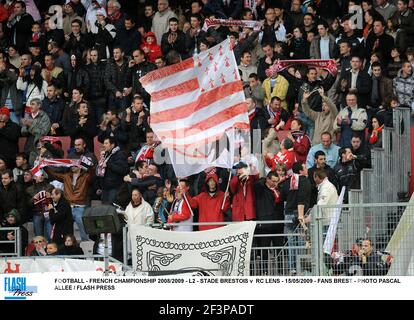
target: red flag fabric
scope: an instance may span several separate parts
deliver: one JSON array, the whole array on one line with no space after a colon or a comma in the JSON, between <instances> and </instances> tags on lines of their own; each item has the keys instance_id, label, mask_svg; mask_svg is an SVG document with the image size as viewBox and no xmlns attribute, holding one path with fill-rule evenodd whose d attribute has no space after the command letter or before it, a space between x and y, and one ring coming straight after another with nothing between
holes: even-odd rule
<instances>
[{"instance_id":1,"label":"red flag fabric","mask_svg":"<svg viewBox=\"0 0 414 320\"><path fill-rule=\"evenodd\" d=\"M198 154L193 158L200 158L199 165L190 170L190 165L182 173L188 175L200 172L207 168L218 164L211 163L207 166L201 164L202 160L208 160L210 154L198 152L196 148L203 147L216 141L223 137L224 133L228 130L235 127L249 129L249 121L243 88L236 62L229 39L218 45L180 63L156 70L143 77L140 81L145 89L151 96L151 127L164 147L168 148L169 153L181 153L187 155ZM232 166L232 162L222 166L227 167Z\"/></svg>"}]
</instances>

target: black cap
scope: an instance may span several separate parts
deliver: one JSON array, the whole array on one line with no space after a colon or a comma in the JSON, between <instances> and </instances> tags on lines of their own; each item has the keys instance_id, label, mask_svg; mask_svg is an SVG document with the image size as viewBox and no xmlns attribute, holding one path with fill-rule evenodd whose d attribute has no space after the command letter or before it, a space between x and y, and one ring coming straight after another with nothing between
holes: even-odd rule
<instances>
[{"instance_id":1,"label":"black cap","mask_svg":"<svg viewBox=\"0 0 414 320\"><path fill-rule=\"evenodd\" d=\"M235 166L234 164L233 169L237 169L248 168L248 165L246 163L239 161L241 162L238 162Z\"/></svg>"}]
</instances>

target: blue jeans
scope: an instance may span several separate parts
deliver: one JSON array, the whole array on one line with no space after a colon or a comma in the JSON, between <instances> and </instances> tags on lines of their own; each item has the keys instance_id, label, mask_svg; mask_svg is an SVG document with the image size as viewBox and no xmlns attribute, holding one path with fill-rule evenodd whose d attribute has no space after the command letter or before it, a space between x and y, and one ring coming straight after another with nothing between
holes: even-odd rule
<instances>
[{"instance_id":1,"label":"blue jeans","mask_svg":"<svg viewBox=\"0 0 414 320\"><path fill-rule=\"evenodd\" d=\"M311 140L312 142L314 133L315 125L314 121L307 117L304 113L300 113L299 115L299 119L301 120L303 125L302 130L303 131L308 135L310 140Z\"/></svg>"},{"instance_id":2,"label":"blue jeans","mask_svg":"<svg viewBox=\"0 0 414 320\"><path fill-rule=\"evenodd\" d=\"M295 270L296 270L296 263L298 251L299 250L294 247L304 246L305 244L304 239L300 236L287 236L288 248L288 263L289 269L290 271ZM284 233L287 234L297 234L297 225L293 223L287 223L285 224ZM293 220L296 216L297 215L291 214L285 214L285 220Z\"/></svg>"},{"instance_id":3,"label":"blue jeans","mask_svg":"<svg viewBox=\"0 0 414 320\"><path fill-rule=\"evenodd\" d=\"M72 207L72 214L73 218L79 229L81 238L81 241L90 241L89 237L85 231L82 218L85 210L85 207L80 207L74 206L76 207Z\"/></svg>"},{"instance_id":4,"label":"blue jeans","mask_svg":"<svg viewBox=\"0 0 414 320\"><path fill-rule=\"evenodd\" d=\"M47 219L42 215L34 215L33 218L33 224L35 236L41 236L45 237L48 242L50 241L51 230L51 226L50 221L47 217Z\"/></svg>"},{"instance_id":5,"label":"blue jeans","mask_svg":"<svg viewBox=\"0 0 414 320\"><path fill-rule=\"evenodd\" d=\"M118 189L110 189L108 190L102 190L102 197L101 199L104 204L111 204L115 201L117 197Z\"/></svg>"}]
</instances>

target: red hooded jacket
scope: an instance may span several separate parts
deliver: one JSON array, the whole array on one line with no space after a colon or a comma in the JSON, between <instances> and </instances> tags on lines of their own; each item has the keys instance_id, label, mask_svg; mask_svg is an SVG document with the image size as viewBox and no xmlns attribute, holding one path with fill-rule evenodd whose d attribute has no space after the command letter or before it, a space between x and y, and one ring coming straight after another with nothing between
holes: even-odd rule
<instances>
[{"instance_id":1,"label":"red hooded jacket","mask_svg":"<svg viewBox=\"0 0 414 320\"><path fill-rule=\"evenodd\" d=\"M215 194L212 196L206 191L203 192L196 196L192 198L187 194L187 198L189 202L191 207L199 210L199 223L208 222L224 222L224 214L230 207L230 200L228 196L224 204L223 211L221 208L224 200L225 194L222 190L217 190ZM212 178L216 183L218 189L219 187L219 181L218 176L214 173L212 173L207 175L205 180L206 184ZM221 225L200 225L198 230L203 231L221 227ZM205 188L208 190L208 187Z\"/></svg>"},{"instance_id":2,"label":"red hooded jacket","mask_svg":"<svg viewBox=\"0 0 414 320\"><path fill-rule=\"evenodd\" d=\"M144 41L141 45L140 48L145 51L148 49L148 54L146 51L146 57L147 55L149 61L153 63L154 63L156 59L162 55L161 47L157 44L156 36L153 32L149 32L145 34ZM147 41L148 37L153 37L153 41L150 45Z\"/></svg>"},{"instance_id":3,"label":"red hooded jacket","mask_svg":"<svg viewBox=\"0 0 414 320\"><path fill-rule=\"evenodd\" d=\"M243 182L239 180L238 176L232 177L230 184L230 190L233 195L232 216L232 221L242 221L251 220L256 218L255 202L253 186L258 179L259 175L250 175L247 180L248 181Z\"/></svg>"}]
</instances>

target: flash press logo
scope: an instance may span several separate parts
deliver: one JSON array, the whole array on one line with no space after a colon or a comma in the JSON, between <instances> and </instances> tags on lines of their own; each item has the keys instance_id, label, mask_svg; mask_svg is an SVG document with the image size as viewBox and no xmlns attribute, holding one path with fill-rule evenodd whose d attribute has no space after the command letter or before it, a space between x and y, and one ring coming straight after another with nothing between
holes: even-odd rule
<instances>
[{"instance_id":1,"label":"flash press logo","mask_svg":"<svg viewBox=\"0 0 414 320\"><path fill-rule=\"evenodd\" d=\"M34 293L37 293L37 286L27 286L27 282L26 277L4 277L4 291L10 295L5 295L5 300L25 300L29 297L33 296Z\"/></svg>"}]
</instances>

